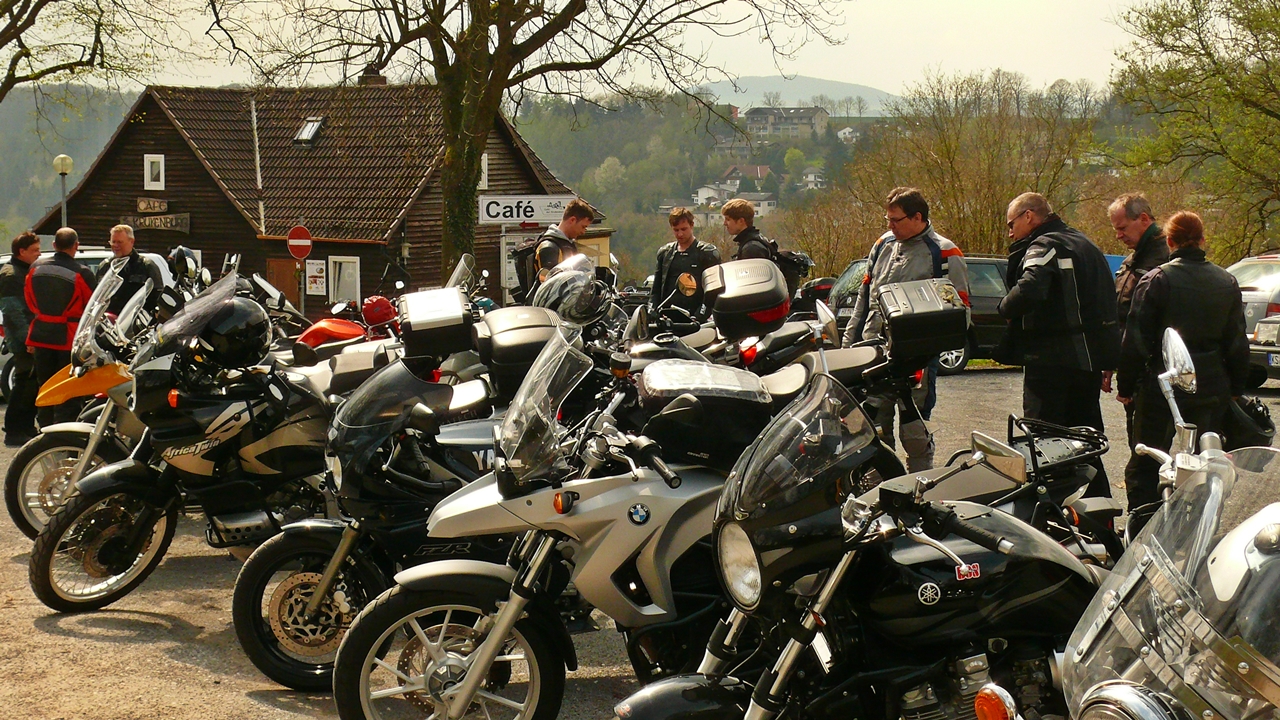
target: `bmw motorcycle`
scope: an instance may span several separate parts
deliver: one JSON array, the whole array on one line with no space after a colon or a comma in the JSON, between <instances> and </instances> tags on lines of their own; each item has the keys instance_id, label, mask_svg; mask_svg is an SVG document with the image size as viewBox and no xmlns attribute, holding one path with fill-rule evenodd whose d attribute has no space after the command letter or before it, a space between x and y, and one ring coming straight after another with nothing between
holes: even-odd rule
<instances>
[{"instance_id":1,"label":"bmw motorcycle","mask_svg":"<svg viewBox=\"0 0 1280 720\"><path fill-rule=\"evenodd\" d=\"M1067 637L1092 598L1105 571L1083 563L1057 541L1014 516L991 507L947 498L947 482L981 466L1008 472L1026 467L1023 453L983 437L968 460L943 472L915 473L887 480L868 492L858 494L859 469L876 431L847 390L830 376L818 375L789 411L776 418L738 462L719 499L715 520L716 568L735 608L729 619L716 628L697 674L671 677L648 686L615 707L617 718L771 719L776 718L972 718L973 696L993 677L1023 687L1030 704L1042 715L1063 713L1063 702L1052 686ZM749 629L760 640L745 648L740 640Z\"/></svg>"},{"instance_id":2,"label":"bmw motorcycle","mask_svg":"<svg viewBox=\"0 0 1280 720\"><path fill-rule=\"evenodd\" d=\"M29 560L29 580L36 595L45 605L62 612L88 611L109 605L137 587L160 563L174 535L178 515L188 507L207 517L206 540L213 548L256 544L276 534L288 522L335 512L322 487L325 436L330 409L326 393L330 376L326 367L308 374L268 366L226 367L215 360L217 349L201 336L208 325L252 300L236 298L237 276L232 272L186 305L141 346L130 367L134 388L127 407L147 427L127 459L90 472L75 485L75 492L40 531ZM232 342L261 329L263 355L271 334L264 310L261 327L244 328Z\"/></svg>"}]
</instances>

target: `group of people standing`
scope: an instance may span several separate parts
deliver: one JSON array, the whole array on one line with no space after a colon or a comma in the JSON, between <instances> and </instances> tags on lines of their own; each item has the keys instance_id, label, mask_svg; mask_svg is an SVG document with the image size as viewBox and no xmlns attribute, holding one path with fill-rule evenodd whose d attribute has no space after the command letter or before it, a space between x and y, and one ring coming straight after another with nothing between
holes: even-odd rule
<instances>
[{"instance_id":1,"label":"group of people standing","mask_svg":"<svg viewBox=\"0 0 1280 720\"><path fill-rule=\"evenodd\" d=\"M79 248L79 236L73 228L63 227L54 234L52 255L41 257L40 238L31 232L22 233L11 241L11 260L0 269L0 310L9 351L13 357L13 385L4 417L5 446L18 448L37 433L36 422L43 426L75 419L75 408L71 406L42 407L37 414L35 403L39 388L60 370L69 364L72 341L88 301L108 265L102 262L96 275L75 258ZM134 231L129 225L117 225L110 232L110 244L114 258L129 258L122 273L123 283L109 302L107 310L117 314L130 297L150 279L158 289L163 282L159 267L136 251Z\"/></svg>"}]
</instances>

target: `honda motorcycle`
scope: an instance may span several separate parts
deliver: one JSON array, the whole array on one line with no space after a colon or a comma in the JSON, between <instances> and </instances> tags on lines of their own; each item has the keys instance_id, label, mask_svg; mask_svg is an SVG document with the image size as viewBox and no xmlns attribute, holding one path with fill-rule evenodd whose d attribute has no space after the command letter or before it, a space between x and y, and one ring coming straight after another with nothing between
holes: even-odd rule
<instances>
[{"instance_id":1,"label":"honda motorcycle","mask_svg":"<svg viewBox=\"0 0 1280 720\"><path fill-rule=\"evenodd\" d=\"M172 540L178 515L189 506L207 517L206 540L213 548L255 544L269 538L288 522L336 512L320 487L324 467L324 441L329 415L327 367L309 374L264 366L226 368L211 360L213 348L199 335L219 312L233 302L238 276L231 272L158 328L154 337L141 346L129 370L134 379L129 408L147 428L127 459L98 469L78 481L75 492L40 531L29 560L29 579L36 596L49 607L62 612L94 610L110 604L136 588L157 567Z\"/></svg>"}]
</instances>

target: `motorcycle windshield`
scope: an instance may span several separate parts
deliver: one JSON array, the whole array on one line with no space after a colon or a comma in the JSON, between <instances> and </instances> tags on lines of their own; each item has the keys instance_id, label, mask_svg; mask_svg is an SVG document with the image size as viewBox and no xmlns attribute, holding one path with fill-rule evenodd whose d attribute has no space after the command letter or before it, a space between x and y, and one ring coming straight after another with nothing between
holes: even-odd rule
<instances>
[{"instance_id":1,"label":"motorcycle windshield","mask_svg":"<svg viewBox=\"0 0 1280 720\"><path fill-rule=\"evenodd\" d=\"M1280 477L1280 451L1270 448L1246 448L1209 460L1185 482L1135 539L1077 624L1067 647L1063 686L1074 716L1088 691L1102 682L1124 680L1173 697L1194 715L1239 720L1260 714L1270 717L1280 702L1280 510L1274 490Z\"/></svg>"},{"instance_id":2,"label":"motorcycle windshield","mask_svg":"<svg viewBox=\"0 0 1280 720\"><path fill-rule=\"evenodd\" d=\"M121 273L128 262L128 258L113 258L86 304L72 342L71 355L73 363L78 366L87 366L94 360L105 361L105 352L96 341L96 332L106 319L106 310L115 293L123 283Z\"/></svg>"},{"instance_id":3,"label":"motorcycle windshield","mask_svg":"<svg viewBox=\"0 0 1280 720\"><path fill-rule=\"evenodd\" d=\"M498 444L507 471L517 483L523 484L547 472L559 455L562 430L558 422L559 408L567 396L591 370L592 362L588 356L573 346L580 340L581 330L575 325L561 324L535 360L514 398L499 430Z\"/></svg>"},{"instance_id":4,"label":"motorcycle windshield","mask_svg":"<svg viewBox=\"0 0 1280 720\"><path fill-rule=\"evenodd\" d=\"M725 513L732 513L727 519L746 519L767 508L770 513L782 513L795 504L811 500L815 494L826 495L830 508L840 505L840 496L850 488L840 488L840 478L847 478L861 459L854 456L874 442L875 430L850 393L837 381L827 375L819 374L812 379L806 392L796 399L767 425L753 444L739 459L723 490L717 513L717 523Z\"/></svg>"},{"instance_id":5,"label":"motorcycle windshield","mask_svg":"<svg viewBox=\"0 0 1280 720\"><path fill-rule=\"evenodd\" d=\"M331 424L329 436L330 448L338 458L345 476L352 468L359 469L366 465L374 452L390 435L403 427L410 412L417 403L424 403L438 413L446 410L453 391L449 386L425 381L413 374L402 361L397 361L379 370L358 387L340 407Z\"/></svg>"},{"instance_id":6,"label":"motorcycle windshield","mask_svg":"<svg viewBox=\"0 0 1280 720\"><path fill-rule=\"evenodd\" d=\"M470 254L463 254L460 258L451 275L444 287L449 288L456 287L469 288L474 281L476 269L476 262L474 257Z\"/></svg>"},{"instance_id":7,"label":"motorcycle windshield","mask_svg":"<svg viewBox=\"0 0 1280 720\"><path fill-rule=\"evenodd\" d=\"M184 305L182 309L157 329L154 339L145 347L140 350L133 363L134 367L154 358L170 354L177 351L182 345L201 332L219 309L235 297L238 277L235 272L231 272Z\"/></svg>"}]
</instances>

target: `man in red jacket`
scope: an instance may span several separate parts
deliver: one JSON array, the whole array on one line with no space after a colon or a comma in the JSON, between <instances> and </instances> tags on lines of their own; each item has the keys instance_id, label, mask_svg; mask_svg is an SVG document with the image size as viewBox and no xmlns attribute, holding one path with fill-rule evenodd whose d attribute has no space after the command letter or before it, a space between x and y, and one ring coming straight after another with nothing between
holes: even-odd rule
<instances>
[{"instance_id":1,"label":"man in red jacket","mask_svg":"<svg viewBox=\"0 0 1280 720\"><path fill-rule=\"evenodd\" d=\"M24 297L34 316L28 333L27 344L34 349L34 361L37 383L41 385L70 362L71 345L81 316L96 285L96 279L87 267L74 259L78 246L78 236L75 230L64 226L55 233L54 256L37 259L32 265L25 282ZM42 426L75 419L75 406L39 408L39 419Z\"/></svg>"}]
</instances>

